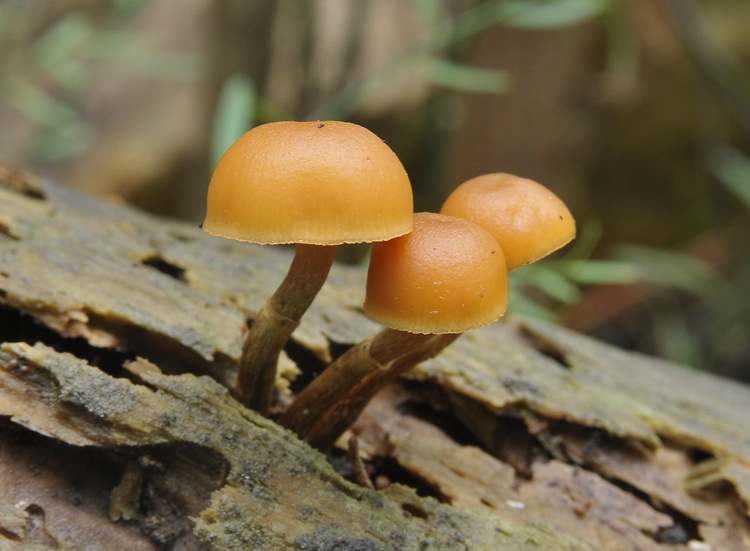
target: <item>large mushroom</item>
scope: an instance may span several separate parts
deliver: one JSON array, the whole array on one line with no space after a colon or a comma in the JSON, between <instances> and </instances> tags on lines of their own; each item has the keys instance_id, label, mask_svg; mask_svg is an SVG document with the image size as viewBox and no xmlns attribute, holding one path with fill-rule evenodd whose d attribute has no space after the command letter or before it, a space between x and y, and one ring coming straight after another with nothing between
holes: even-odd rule
<instances>
[{"instance_id":1,"label":"large mushroom","mask_svg":"<svg viewBox=\"0 0 750 551\"><path fill-rule=\"evenodd\" d=\"M361 126L344 122L324 121L320 122L278 122L256 127L238 139L226 152L217 165L209 185L204 230L219 237L263 244L296 244L296 253L286 277L274 294L261 309L246 336L239 365L236 390L240 401L266 415L271 404L279 354L325 281L333 261L335 245L386 240L411 232L413 204L411 187L405 170L395 154L379 137Z\"/></svg>"},{"instance_id":2,"label":"large mushroom","mask_svg":"<svg viewBox=\"0 0 750 551\"><path fill-rule=\"evenodd\" d=\"M437 354L462 333L494 322L504 314L508 299L508 278L503 252L495 239L481 227L467 220L434 213L414 214L414 230L409 234L373 246L367 281L365 314L387 327L347 351L300 393L281 418L280 423L295 432L314 446L325 450L353 422L370 399L387 383L416 364Z\"/></svg>"}]
</instances>

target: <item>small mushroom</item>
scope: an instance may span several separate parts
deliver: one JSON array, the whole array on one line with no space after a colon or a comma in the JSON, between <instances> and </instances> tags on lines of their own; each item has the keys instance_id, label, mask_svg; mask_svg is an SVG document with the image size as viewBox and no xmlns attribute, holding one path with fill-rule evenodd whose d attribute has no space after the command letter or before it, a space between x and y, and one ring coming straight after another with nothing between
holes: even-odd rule
<instances>
[{"instance_id":1,"label":"small mushroom","mask_svg":"<svg viewBox=\"0 0 750 551\"><path fill-rule=\"evenodd\" d=\"M367 316L379 323L393 329L418 334L454 334L481 327L496 321L504 313L508 299L507 271L503 252L494 238L483 228L464 219L432 213L414 214L414 231L400 238L380 243L373 247L368 273L364 310Z\"/></svg>"},{"instance_id":2,"label":"small mushroom","mask_svg":"<svg viewBox=\"0 0 750 551\"><path fill-rule=\"evenodd\" d=\"M414 214L414 229L411 233L373 246L367 281L365 314L387 327L347 351L300 393L279 421L317 448L326 449L353 422L370 399L387 383L416 364L437 354L462 333L494 322L504 314L508 300L508 277L503 252L495 239L481 227L467 220L434 213Z\"/></svg>"},{"instance_id":3,"label":"small mushroom","mask_svg":"<svg viewBox=\"0 0 750 551\"><path fill-rule=\"evenodd\" d=\"M334 258L335 245L386 240L411 232L413 204L411 187L405 170L393 151L372 132L355 124L333 121L317 122L278 122L256 127L239 138L226 152L217 165L209 185L204 230L214 235L235 240L266 244L296 244L296 253L286 277L272 297L266 302L246 335L238 370L237 395L242 402L264 414L268 412L272 398L279 354L326 279Z\"/></svg>"},{"instance_id":4,"label":"small mushroom","mask_svg":"<svg viewBox=\"0 0 750 551\"><path fill-rule=\"evenodd\" d=\"M465 182L453 191L442 206L441 213L470 220L483 227L495 237L503 249L509 272L534 262L560 248L572 240L576 235L575 221L565 204L552 192L535 181L504 173L493 173L476 177Z\"/></svg>"}]
</instances>

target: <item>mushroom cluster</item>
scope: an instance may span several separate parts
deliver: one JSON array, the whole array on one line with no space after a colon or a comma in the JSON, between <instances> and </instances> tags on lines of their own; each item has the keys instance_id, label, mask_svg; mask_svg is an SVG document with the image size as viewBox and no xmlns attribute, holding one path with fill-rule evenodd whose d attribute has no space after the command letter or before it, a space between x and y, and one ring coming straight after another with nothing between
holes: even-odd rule
<instances>
[{"instance_id":1,"label":"mushroom cluster","mask_svg":"<svg viewBox=\"0 0 750 551\"><path fill-rule=\"evenodd\" d=\"M296 243L296 254L285 280L260 311L247 334L238 370L237 395L246 405L266 414L271 404L278 356L325 280L333 260L333 247L340 243L374 242L368 273L364 312L385 328L343 353L303 390L280 417L279 422L319 449L328 449L356 419L372 397L389 382L417 364L438 354L464 332L493 323L504 314L508 300L508 272L540 259L568 243L575 235L575 221L564 203L550 191L534 181L503 173L485 174L462 183L446 200L440 213L414 213L409 178L394 153L370 131L353 124L329 121L272 123L255 128L239 139L221 159L209 186L205 231L222 237L265 244Z\"/></svg>"},{"instance_id":2,"label":"mushroom cluster","mask_svg":"<svg viewBox=\"0 0 750 551\"><path fill-rule=\"evenodd\" d=\"M410 182L402 165L391 149L372 132L355 124L333 121L318 122L279 122L258 126L240 137L222 156L209 183L204 230L216 236L261 244L296 244L295 255L286 277L274 294L260 310L246 336L238 369L236 392L239 399L249 407L266 415L272 400L278 360L281 351L324 283L332 265L336 245L387 240L411 232L413 204Z\"/></svg>"},{"instance_id":3,"label":"mushroom cluster","mask_svg":"<svg viewBox=\"0 0 750 551\"><path fill-rule=\"evenodd\" d=\"M328 367L299 394L280 419L281 423L318 448L326 448L350 425L372 396L388 382L418 363L438 353L461 333L490 324L504 315L508 300L508 275L502 251L496 240L481 227L467 220L439 214L421 213L414 215L414 230L409 234L373 246L368 273L364 310L369 317L383 325L384 329L349 350Z\"/></svg>"}]
</instances>

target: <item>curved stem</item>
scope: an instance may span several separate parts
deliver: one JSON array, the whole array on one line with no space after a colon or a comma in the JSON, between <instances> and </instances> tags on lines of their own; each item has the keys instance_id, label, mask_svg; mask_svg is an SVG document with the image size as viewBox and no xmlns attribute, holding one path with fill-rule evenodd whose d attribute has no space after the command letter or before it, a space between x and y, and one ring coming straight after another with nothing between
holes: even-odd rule
<instances>
[{"instance_id":1,"label":"curved stem","mask_svg":"<svg viewBox=\"0 0 750 551\"><path fill-rule=\"evenodd\" d=\"M294 258L286 277L271 298L264 304L246 336L239 365L236 387L237 395L243 404L266 415L271 405L279 355L284 346L326 280L334 259L335 246L297 244Z\"/></svg>"},{"instance_id":2,"label":"curved stem","mask_svg":"<svg viewBox=\"0 0 750 551\"><path fill-rule=\"evenodd\" d=\"M387 369L375 371L362 379L358 384L354 386L327 411L308 432L306 439L310 445L324 451L330 448L336 441L356 420L372 398L388 384L407 371L418 364L437 355L460 336L460 334L441 334L437 335L420 335L425 338L416 346L406 353L395 359Z\"/></svg>"},{"instance_id":3,"label":"curved stem","mask_svg":"<svg viewBox=\"0 0 750 551\"><path fill-rule=\"evenodd\" d=\"M279 420L280 424L297 433L303 440L309 431L329 409L363 378L374 372L386 369L392 361L429 338L429 335L419 335L386 328L364 340L346 352L331 364L298 395Z\"/></svg>"},{"instance_id":4,"label":"curved stem","mask_svg":"<svg viewBox=\"0 0 750 551\"><path fill-rule=\"evenodd\" d=\"M379 376L390 371L394 362L412 362L411 366L437 354L444 346L437 350L433 350L432 342L436 340L454 341L457 335L444 335L440 336L410 333L386 328L364 340L349 350L329 366L299 394L280 419L279 423L295 432L303 439L307 438L308 434L333 407L360 387L362 380L372 376Z\"/></svg>"}]
</instances>

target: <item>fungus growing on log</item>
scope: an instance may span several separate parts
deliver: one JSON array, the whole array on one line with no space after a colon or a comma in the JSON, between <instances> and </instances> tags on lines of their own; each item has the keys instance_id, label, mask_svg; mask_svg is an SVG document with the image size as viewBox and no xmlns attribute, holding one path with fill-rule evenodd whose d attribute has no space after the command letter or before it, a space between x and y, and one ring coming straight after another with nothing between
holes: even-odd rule
<instances>
[{"instance_id":1,"label":"fungus growing on log","mask_svg":"<svg viewBox=\"0 0 750 551\"><path fill-rule=\"evenodd\" d=\"M508 294L507 272L534 262L567 244L575 235L575 221L565 204L548 189L534 181L504 173L495 173L476 177L460 185L447 199L439 215L424 213L416 215L414 233L374 246L370 265L364 309L367 316L388 327L346 352L301 393L280 421L317 448L326 449L351 425L372 397L389 382L418 363L435 356L465 331L492 323L504 313ZM474 272L477 261L469 252L486 250L488 245L503 265ZM474 243L460 227L459 220L471 223L471 228L481 228L484 236ZM504 290L499 291L486 280L489 273ZM505 299L500 309L496 298L502 295ZM481 240L492 237L492 246Z\"/></svg>"},{"instance_id":2,"label":"fungus growing on log","mask_svg":"<svg viewBox=\"0 0 750 551\"><path fill-rule=\"evenodd\" d=\"M409 234L374 245L368 273L365 314L387 327L354 347L333 363L298 396L279 421L317 448L326 449L353 422L370 399L388 382L418 363L437 354L464 332L490 324L504 315L508 299L508 280L503 252L495 239L481 227L467 220L434 213L414 214L414 230Z\"/></svg>"},{"instance_id":3,"label":"fungus growing on log","mask_svg":"<svg viewBox=\"0 0 750 551\"><path fill-rule=\"evenodd\" d=\"M246 336L240 361L236 388L239 399L248 406L266 415L271 404L279 354L324 283L334 259L335 245L387 240L411 232L413 206L411 186L405 170L395 154L379 137L361 126L345 122L325 121L321 122L281 122L262 125L246 133L229 148L217 165L209 185L204 230L214 235L235 240L266 244L296 244L296 253L286 277L274 294L261 309Z\"/></svg>"}]
</instances>

